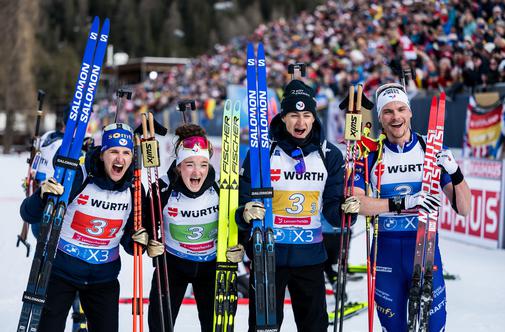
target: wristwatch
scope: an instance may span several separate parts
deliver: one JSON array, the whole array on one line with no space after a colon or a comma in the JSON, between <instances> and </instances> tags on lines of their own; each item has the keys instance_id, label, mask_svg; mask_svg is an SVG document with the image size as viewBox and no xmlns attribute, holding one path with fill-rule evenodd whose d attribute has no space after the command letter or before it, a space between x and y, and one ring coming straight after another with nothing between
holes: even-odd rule
<instances>
[{"instance_id":1,"label":"wristwatch","mask_svg":"<svg viewBox=\"0 0 505 332\"><path fill-rule=\"evenodd\" d=\"M390 198L389 203L389 208L390 212L395 212L398 214L400 214L402 210L404 210L405 207L403 206L405 205L404 198L400 196L396 196L392 198Z\"/></svg>"}]
</instances>

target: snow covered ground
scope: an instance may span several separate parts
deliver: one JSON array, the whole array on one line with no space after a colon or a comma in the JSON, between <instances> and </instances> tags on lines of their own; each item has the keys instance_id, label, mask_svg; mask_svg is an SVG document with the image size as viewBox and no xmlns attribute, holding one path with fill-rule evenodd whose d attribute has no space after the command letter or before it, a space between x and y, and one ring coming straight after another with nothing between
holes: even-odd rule
<instances>
[{"instance_id":1,"label":"snow covered ground","mask_svg":"<svg viewBox=\"0 0 505 332\"><path fill-rule=\"evenodd\" d=\"M505 251L484 249L441 238L440 243L445 270L459 276L459 280L447 281L448 309L447 331L482 331L491 332L504 330L505 318L503 303L505 296L505 288L503 284L505 273ZM2 331L15 331L21 307L21 297L26 285L32 257L26 258L25 248L15 248L16 240L22 225L18 210L24 195L21 186L21 180L26 174L26 155L0 155L0 171L1 175L0 196L0 212L2 216L2 232L0 232L0 318ZM175 326L175 331L199 331L198 319L195 305L183 305ZM123 253L123 269L120 275L121 289L121 297L127 298L132 296L132 257ZM353 239L350 260L351 264L364 264L364 234ZM345 321L345 332L367 331L367 317L366 312ZM348 293L351 300L366 301L366 283L362 281L348 283ZM120 305L120 331L131 331L131 305ZM236 331L247 331L247 321L248 311L246 305L239 305L236 322ZM151 262L144 258L144 295L148 296L152 271ZM290 306L286 306L282 331L296 331ZM30 233L29 241L34 251L36 242ZM332 297L328 297L328 307L333 309L334 303ZM376 316L375 332L381 330ZM355 234L361 233L362 225L358 225Z\"/></svg>"}]
</instances>

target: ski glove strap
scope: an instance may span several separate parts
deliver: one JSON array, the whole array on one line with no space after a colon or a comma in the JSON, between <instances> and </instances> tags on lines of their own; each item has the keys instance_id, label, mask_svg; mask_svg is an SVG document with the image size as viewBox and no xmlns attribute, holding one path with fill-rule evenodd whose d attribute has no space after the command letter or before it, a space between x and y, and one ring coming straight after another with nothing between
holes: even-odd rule
<instances>
[{"instance_id":1,"label":"ski glove strap","mask_svg":"<svg viewBox=\"0 0 505 332\"><path fill-rule=\"evenodd\" d=\"M404 197L405 205L405 209L412 209L418 207L424 210L429 213L435 212L439 208L441 204L440 197L429 193L425 191L420 191L413 195L408 195Z\"/></svg>"},{"instance_id":2,"label":"ski glove strap","mask_svg":"<svg viewBox=\"0 0 505 332\"><path fill-rule=\"evenodd\" d=\"M252 220L263 220L265 215L265 209L263 203L258 201L250 201L245 204L243 215L245 222L249 224Z\"/></svg>"}]
</instances>

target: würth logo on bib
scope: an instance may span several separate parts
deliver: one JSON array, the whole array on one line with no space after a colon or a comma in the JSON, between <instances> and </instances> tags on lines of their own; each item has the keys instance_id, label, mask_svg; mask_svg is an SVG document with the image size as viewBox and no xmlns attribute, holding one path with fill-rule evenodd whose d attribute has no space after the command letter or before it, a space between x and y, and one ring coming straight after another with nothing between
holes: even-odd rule
<instances>
[{"instance_id":1,"label":"w\u00fcrth logo on bib","mask_svg":"<svg viewBox=\"0 0 505 332\"><path fill-rule=\"evenodd\" d=\"M116 203L94 199L92 197L91 202L91 206L99 208L106 210L115 211L126 211L130 205L126 203Z\"/></svg>"},{"instance_id":2,"label":"w\u00fcrth logo on bib","mask_svg":"<svg viewBox=\"0 0 505 332\"><path fill-rule=\"evenodd\" d=\"M279 169L271 169L270 174L271 172L271 181L279 181L281 176L281 170Z\"/></svg>"},{"instance_id":3,"label":"w\u00fcrth logo on bib","mask_svg":"<svg viewBox=\"0 0 505 332\"><path fill-rule=\"evenodd\" d=\"M184 217L188 218L189 217L193 218L197 218L209 215L213 213L217 213L218 211L218 205L210 207L204 209L196 210L181 210L181 216Z\"/></svg>"},{"instance_id":4,"label":"w\u00fcrth logo on bib","mask_svg":"<svg viewBox=\"0 0 505 332\"><path fill-rule=\"evenodd\" d=\"M88 201L89 197L89 195L80 194L78 197L77 202L80 205L86 205Z\"/></svg>"},{"instance_id":5,"label":"w\u00fcrth logo on bib","mask_svg":"<svg viewBox=\"0 0 505 332\"><path fill-rule=\"evenodd\" d=\"M304 172L303 174L299 174L295 172L291 171L285 171L283 172L285 180L296 180L317 181L324 181L324 173L318 172Z\"/></svg>"},{"instance_id":6,"label":"w\u00fcrth logo on bib","mask_svg":"<svg viewBox=\"0 0 505 332\"><path fill-rule=\"evenodd\" d=\"M174 217L176 217L178 214L178 208L168 207L168 212L169 216Z\"/></svg>"}]
</instances>

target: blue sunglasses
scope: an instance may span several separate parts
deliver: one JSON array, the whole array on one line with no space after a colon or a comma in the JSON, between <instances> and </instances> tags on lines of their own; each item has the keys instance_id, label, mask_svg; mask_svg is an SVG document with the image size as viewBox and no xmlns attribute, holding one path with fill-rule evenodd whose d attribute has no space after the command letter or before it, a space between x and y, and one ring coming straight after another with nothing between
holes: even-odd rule
<instances>
[{"instance_id":1,"label":"blue sunglasses","mask_svg":"<svg viewBox=\"0 0 505 332\"><path fill-rule=\"evenodd\" d=\"M305 173L306 169L306 167L302 150L299 147L291 152L291 157L297 161L297 162L295 165L295 170L297 174L301 174Z\"/></svg>"}]
</instances>

